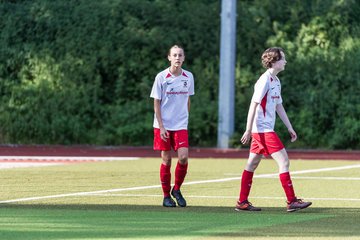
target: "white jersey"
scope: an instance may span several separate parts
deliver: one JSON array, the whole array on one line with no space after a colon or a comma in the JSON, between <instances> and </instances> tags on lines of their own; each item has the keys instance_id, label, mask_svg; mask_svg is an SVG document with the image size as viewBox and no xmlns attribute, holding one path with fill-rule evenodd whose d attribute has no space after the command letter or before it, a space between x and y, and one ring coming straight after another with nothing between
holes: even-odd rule
<instances>
[{"instance_id":1,"label":"white jersey","mask_svg":"<svg viewBox=\"0 0 360 240\"><path fill-rule=\"evenodd\" d=\"M182 69L182 73L178 76L175 76L170 73L169 68L168 68L157 74L152 89L150 96L155 99L161 100L161 113L163 124L165 129L173 131L178 130L187 129L189 112L188 111L188 99L190 95L194 95L194 79L192 73L188 71ZM154 113L154 117L153 128L159 128L159 124L156 118L156 116Z\"/></svg>"},{"instance_id":2,"label":"white jersey","mask_svg":"<svg viewBox=\"0 0 360 240\"><path fill-rule=\"evenodd\" d=\"M265 73L263 73L256 83L254 89L254 93L252 99L253 102L259 103L256 109L255 114L254 120L252 128L252 132L254 133L273 132L275 124L276 116L276 105L282 103L281 90L281 85L280 80L276 77L272 77L268 69Z\"/></svg>"}]
</instances>

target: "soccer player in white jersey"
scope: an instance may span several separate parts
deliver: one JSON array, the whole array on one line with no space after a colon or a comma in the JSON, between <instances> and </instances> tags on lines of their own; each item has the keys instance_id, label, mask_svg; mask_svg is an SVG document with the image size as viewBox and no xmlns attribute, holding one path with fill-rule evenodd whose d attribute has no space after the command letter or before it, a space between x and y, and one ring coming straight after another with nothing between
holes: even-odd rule
<instances>
[{"instance_id":1,"label":"soccer player in white jersey","mask_svg":"<svg viewBox=\"0 0 360 240\"><path fill-rule=\"evenodd\" d=\"M175 45L170 48L168 55L168 59L170 63L170 67L157 74L152 89L150 97L154 98L154 120L153 124L154 130L154 142L153 149L161 151L162 163L160 167L160 179L164 196L163 203L163 207L176 207L176 204L171 195L176 199L178 205L181 207L186 207L186 201L182 195L180 188L186 176L188 165L188 119L190 107L190 96L194 94L194 79L191 72L182 69L182 65L185 59L184 49L177 45ZM172 164L171 147L177 152L178 160L175 170L175 184L171 191L171 162Z\"/></svg>"},{"instance_id":2,"label":"soccer player in white jersey","mask_svg":"<svg viewBox=\"0 0 360 240\"><path fill-rule=\"evenodd\" d=\"M277 113L287 128L293 142L297 139L297 135L292 126L289 120L282 104L281 89L281 84L277 74L285 69L286 62L284 50L277 47L266 49L262 55L262 64L267 70L257 81L254 88L254 92L248 112L246 130L241 139L241 143L245 144L251 140L250 152L248 160L242 175L241 185L239 199L237 202L235 210L239 211L243 210L248 211L259 211L262 209L254 206L248 200L254 172L259 164L263 155L272 157L278 165L279 169L279 177L287 199L287 211L290 212L309 207L312 203L303 201L296 197L289 171L289 162L288 155L281 141L274 130L275 122Z\"/></svg>"}]
</instances>

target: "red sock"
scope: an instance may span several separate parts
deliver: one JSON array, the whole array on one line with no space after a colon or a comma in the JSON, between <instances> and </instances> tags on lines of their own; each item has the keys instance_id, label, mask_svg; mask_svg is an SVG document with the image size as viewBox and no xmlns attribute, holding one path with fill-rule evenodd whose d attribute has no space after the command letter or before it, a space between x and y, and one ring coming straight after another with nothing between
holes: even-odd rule
<instances>
[{"instance_id":1,"label":"red sock","mask_svg":"<svg viewBox=\"0 0 360 240\"><path fill-rule=\"evenodd\" d=\"M240 193L239 202L244 202L242 201L248 200L248 198L250 191L252 183L253 174L255 173L244 170L242 176L241 182L241 186Z\"/></svg>"},{"instance_id":2,"label":"red sock","mask_svg":"<svg viewBox=\"0 0 360 240\"><path fill-rule=\"evenodd\" d=\"M187 173L188 163L184 164L180 164L178 161L175 171L175 181L174 190L179 190L184 180Z\"/></svg>"},{"instance_id":3,"label":"red sock","mask_svg":"<svg viewBox=\"0 0 360 240\"><path fill-rule=\"evenodd\" d=\"M170 196L171 184L171 171L170 173L171 166L167 166L163 164L161 164L160 169L160 177L163 193L165 198Z\"/></svg>"},{"instance_id":4,"label":"red sock","mask_svg":"<svg viewBox=\"0 0 360 240\"><path fill-rule=\"evenodd\" d=\"M281 183L285 192L287 199L288 202L291 202L296 198L290 175L289 171L284 173L282 173L279 175Z\"/></svg>"}]
</instances>

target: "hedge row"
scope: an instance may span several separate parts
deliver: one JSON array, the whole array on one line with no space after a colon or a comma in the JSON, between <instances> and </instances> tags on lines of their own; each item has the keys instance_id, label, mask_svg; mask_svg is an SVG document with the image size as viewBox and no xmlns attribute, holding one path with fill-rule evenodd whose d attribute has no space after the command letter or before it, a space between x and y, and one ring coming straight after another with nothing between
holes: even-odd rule
<instances>
[{"instance_id":1,"label":"hedge row","mask_svg":"<svg viewBox=\"0 0 360 240\"><path fill-rule=\"evenodd\" d=\"M78 0L74 1L52 0L13 1L0 1L0 143L29 144L86 144L109 145L152 145L153 103L149 96L155 74L168 66L166 56L168 48L175 43L183 45L186 51L186 62L184 67L195 74L196 94L193 98L189 127L191 146L215 146L217 137L217 122L219 62L220 1L210 0L106 0L100 1ZM287 51L287 70L280 74L283 86L284 105L299 136L298 142L287 146L300 148L360 149L360 125L358 120L360 115L359 87L360 51L360 9L354 0L345 1L325 0L321 1L301 0L294 1L278 0L276 9L269 1L245 1L238 1L236 87L236 123L232 146L238 146L238 139L244 130L248 107L255 81L263 70L260 64L261 51L270 46L281 46ZM280 122L276 125L282 139L288 139L286 130Z\"/></svg>"}]
</instances>

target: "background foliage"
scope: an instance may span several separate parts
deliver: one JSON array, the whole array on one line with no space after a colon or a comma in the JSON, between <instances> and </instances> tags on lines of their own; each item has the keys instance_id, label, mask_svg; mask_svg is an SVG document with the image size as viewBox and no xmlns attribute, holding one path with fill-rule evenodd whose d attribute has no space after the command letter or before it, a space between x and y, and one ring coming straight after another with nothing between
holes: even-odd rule
<instances>
[{"instance_id":1,"label":"background foliage","mask_svg":"<svg viewBox=\"0 0 360 240\"><path fill-rule=\"evenodd\" d=\"M193 98L189 127L191 146L215 146L217 137L217 112L219 65L220 0L104 0L100 1L78 0L68 1L56 0L6 1L2 0L0 6L0 142L22 144L86 144L109 145L152 145L153 103L149 96L155 74L168 66L166 55L169 47L176 43L183 45L187 54L184 68L194 72L196 94ZM273 1L254 0L248 1L238 1L236 85L236 123L233 141L235 147L245 127L246 116L255 81L264 70L260 64L260 55L265 48L272 46L282 46L287 52L287 69L279 75L283 85L284 105L299 137L297 142L287 146L299 148L360 149L360 144L360 85L360 7L356 0L277 0L275 9ZM286 130L279 121L276 128L286 144L288 138Z\"/></svg>"}]
</instances>

